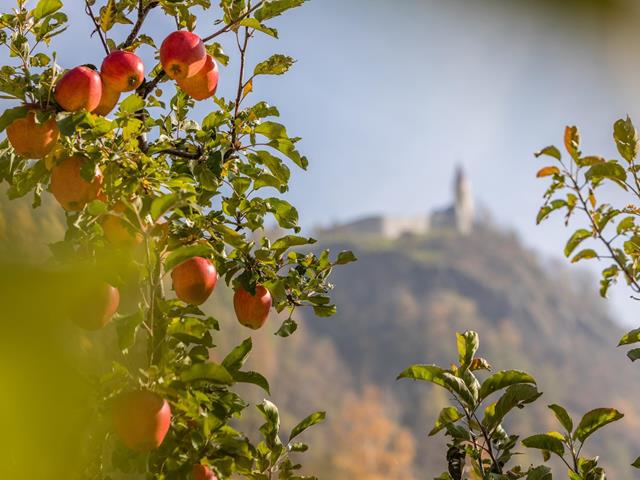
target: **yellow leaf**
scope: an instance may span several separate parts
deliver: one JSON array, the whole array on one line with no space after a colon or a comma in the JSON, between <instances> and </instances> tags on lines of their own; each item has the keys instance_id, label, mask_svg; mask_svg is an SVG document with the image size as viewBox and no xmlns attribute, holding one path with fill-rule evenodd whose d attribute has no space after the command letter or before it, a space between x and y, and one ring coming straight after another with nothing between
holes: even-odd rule
<instances>
[{"instance_id":1,"label":"yellow leaf","mask_svg":"<svg viewBox=\"0 0 640 480\"><path fill-rule=\"evenodd\" d=\"M594 208L596 207L596 198L593 192L591 190L589 193L589 201L593 209Z\"/></svg>"},{"instance_id":2,"label":"yellow leaf","mask_svg":"<svg viewBox=\"0 0 640 480\"><path fill-rule=\"evenodd\" d=\"M567 126L565 129L564 141L565 147L570 155L574 158L578 156L578 151L580 140L580 136L578 130L576 126Z\"/></svg>"},{"instance_id":3,"label":"yellow leaf","mask_svg":"<svg viewBox=\"0 0 640 480\"><path fill-rule=\"evenodd\" d=\"M106 32L112 28L115 22L116 11L116 7L115 0L109 0L106 6L101 9L100 16L100 27L103 32Z\"/></svg>"},{"instance_id":4,"label":"yellow leaf","mask_svg":"<svg viewBox=\"0 0 640 480\"><path fill-rule=\"evenodd\" d=\"M251 80L249 80L245 85L243 89L242 96L242 98L245 98L249 93L253 91L253 81Z\"/></svg>"},{"instance_id":5,"label":"yellow leaf","mask_svg":"<svg viewBox=\"0 0 640 480\"><path fill-rule=\"evenodd\" d=\"M546 166L548 167L544 167L538 171L536 176L539 178L549 176L555 174L559 174L560 172L559 168L554 166Z\"/></svg>"}]
</instances>

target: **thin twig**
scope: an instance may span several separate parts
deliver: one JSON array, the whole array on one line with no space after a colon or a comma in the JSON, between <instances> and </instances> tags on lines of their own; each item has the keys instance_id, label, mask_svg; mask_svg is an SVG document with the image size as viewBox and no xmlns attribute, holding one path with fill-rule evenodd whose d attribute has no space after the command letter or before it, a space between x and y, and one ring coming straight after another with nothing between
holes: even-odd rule
<instances>
[{"instance_id":1,"label":"thin twig","mask_svg":"<svg viewBox=\"0 0 640 480\"><path fill-rule=\"evenodd\" d=\"M186 152L178 149L168 148L153 153L162 154L166 154L178 157L189 159L197 159L202 156L202 152L200 149L196 152Z\"/></svg>"},{"instance_id":2,"label":"thin twig","mask_svg":"<svg viewBox=\"0 0 640 480\"><path fill-rule=\"evenodd\" d=\"M85 0L85 10L86 14L90 17L94 25L94 30L91 34L92 37L97 32L106 53L108 55L110 52L108 45L104 36L101 29L101 26L93 11L89 2Z\"/></svg>"},{"instance_id":3,"label":"thin twig","mask_svg":"<svg viewBox=\"0 0 640 480\"><path fill-rule=\"evenodd\" d=\"M154 0L145 6L144 4L144 0L139 0L138 11L138 16L136 22L127 38L119 45L118 49L125 49L131 46L136 39L139 34L143 24L147 16L152 9L159 5L159 1Z\"/></svg>"},{"instance_id":4,"label":"thin twig","mask_svg":"<svg viewBox=\"0 0 640 480\"><path fill-rule=\"evenodd\" d=\"M217 31L208 36L203 38L203 42L207 42L218 36L223 34L238 24L243 20L248 17L256 10L262 6L265 3L264 0L256 4L255 6L248 8L248 10L234 21L226 25Z\"/></svg>"}]
</instances>

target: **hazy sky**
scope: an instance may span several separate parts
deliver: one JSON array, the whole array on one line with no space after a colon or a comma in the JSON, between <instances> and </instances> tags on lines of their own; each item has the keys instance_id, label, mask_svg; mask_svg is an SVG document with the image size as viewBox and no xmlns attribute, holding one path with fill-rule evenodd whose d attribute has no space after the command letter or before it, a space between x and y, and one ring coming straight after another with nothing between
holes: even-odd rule
<instances>
[{"instance_id":1,"label":"hazy sky","mask_svg":"<svg viewBox=\"0 0 640 480\"><path fill-rule=\"evenodd\" d=\"M637 73L639 69L637 17L633 11L611 14L582 0L558 8L557 2L498 0L313 0L305 6L277 21L282 40L262 39L250 53L252 61L260 61L275 52L289 54L300 60L286 77L257 79L254 86L257 96L279 107L291 134L302 136L301 149L311 158L310 172L296 174L289 198L299 209L306 228L378 212L403 215L427 212L450 201L452 173L457 162L465 165L478 201L489 208L501 226L515 229L529 246L558 257L568 234L559 222L536 227L534 221L545 184L533 177L542 163L531 154L549 143L560 143L564 124L581 125L586 151L614 155L610 129L614 120L628 113L640 120ZM65 68L84 63L100 63L102 53L98 39L86 39L88 27L80 0L64 1L74 21L59 48L59 61ZM147 31L159 42L173 26L153 14ZM616 295L616 309L629 323L634 323L634 312L622 291ZM228 96L233 89L235 68L221 69L221 93ZM201 17L197 31L205 35L215 29L208 18ZM203 114L213 105L203 101L199 108ZM152 66L152 51L142 52ZM226 41L227 50L233 51L233 44Z\"/></svg>"}]
</instances>

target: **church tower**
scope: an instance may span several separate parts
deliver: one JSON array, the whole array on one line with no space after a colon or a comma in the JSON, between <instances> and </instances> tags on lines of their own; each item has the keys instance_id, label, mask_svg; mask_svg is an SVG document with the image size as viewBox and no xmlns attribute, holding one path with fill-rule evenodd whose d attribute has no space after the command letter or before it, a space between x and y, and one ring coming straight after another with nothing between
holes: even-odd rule
<instances>
[{"instance_id":1,"label":"church tower","mask_svg":"<svg viewBox=\"0 0 640 480\"><path fill-rule=\"evenodd\" d=\"M454 206L456 226L459 232L466 235L471 233L474 225L475 211L472 191L470 182L467 178L462 166L458 166L456 170L454 182L455 202Z\"/></svg>"}]
</instances>

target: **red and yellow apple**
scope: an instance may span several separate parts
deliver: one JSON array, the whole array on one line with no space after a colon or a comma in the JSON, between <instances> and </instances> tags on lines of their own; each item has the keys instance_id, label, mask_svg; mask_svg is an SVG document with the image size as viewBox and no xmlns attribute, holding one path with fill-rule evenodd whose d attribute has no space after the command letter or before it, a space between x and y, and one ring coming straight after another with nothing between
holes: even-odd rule
<instances>
[{"instance_id":1,"label":"red and yellow apple","mask_svg":"<svg viewBox=\"0 0 640 480\"><path fill-rule=\"evenodd\" d=\"M93 331L101 329L109 323L119 307L120 299L120 295L118 289L105 282L98 282L87 287L83 292L82 298L73 308L71 316L74 323L85 330Z\"/></svg>"},{"instance_id":2,"label":"red and yellow apple","mask_svg":"<svg viewBox=\"0 0 640 480\"><path fill-rule=\"evenodd\" d=\"M178 265L172 270L171 275L174 289L178 298L183 301L193 305L200 305L206 301L213 291L217 282L217 272L212 262L206 258L200 257L193 257Z\"/></svg>"},{"instance_id":3,"label":"red and yellow apple","mask_svg":"<svg viewBox=\"0 0 640 480\"><path fill-rule=\"evenodd\" d=\"M138 56L131 52L125 51L114 51L107 56L103 61L101 68L101 75L104 82L109 88L118 92L125 92L132 91L138 88L144 80L144 65L142 61Z\"/></svg>"},{"instance_id":4,"label":"red and yellow apple","mask_svg":"<svg viewBox=\"0 0 640 480\"><path fill-rule=\"evenodd\" d=\"M184 30L180 30L172 33L167 36L161 45L160 50L160 60L165 73L171 78L175 80L182 80L192 76L201 70L205 63L207 58L206 50L202 39L197 35L191 32Z\"/></svg>"},{"instance_id":5,"label":"red and yellow apple","mask_svg":"<svg viewBox=\"0 0 640 480\"><path fill-rule=\"evenodd\" d=\"M50 153L57 143L59 136L59 130L55 118L51 117L41 124L36 123L36 110L30 109L25 117L14 120L7 128L7 138L17 154L28 159L41 159Z\"/></svg>"},{"instance_id":6,"label":"red and yellow apple","mask_svg":"<svg viewBox=\"0 0 640 480\"><path fill-rule=\"evenodd\" d=\"M170 427L172 415L169 403L157 394L147 390L140 390L123 393L115 399L112 406L112 417L116 433L126 447L140 453L149 452L161 445Z\"/></svg>"},{"instance_id":7,"label":"red and yellow apple","mask_svg":"<svg viewBox=\"0 0 640 480\"><path fill-rule=\"evenodd\" d=\"M100 103L102 95L102 81L98 72L87 67L82 66L71 69L67 72L58 80L54 93L54 97L57 102L65 111L74 112L84 109L90 112L96 109Z\"/></svg>"},{"instance_id":8,"label":"red and yellow apple","mask_svg":"<svg viewBox=\"0 0 640 480\"><path fill-rule=\"evenodd\" d=\"M195 464L192 469L192 475L195 480L217 480L217 476L215 474L208 466L200 464Z\"/></svg>"},{"instance_id":9,"label":"red and yellow apple","mask_svg":"<svg viewBox=\"0 0 640 480\"><path fill-rule=\"evenodd\" d=\"M65 159L53 167L51 175L51 180L50 191L63 208L68 211L79 211L88 203L98 198L101 192L103 177L98 167L96 166L92 182L86 181L81 174L81 169L88 159L79 155L75 155Z\"/></svg>"},{"instance_id":10,"label":"red and yellow apple","mask_svg":"<svg viewBox=\"0 0 640 480\"><path fill-rule=\"evenodd\" d=\"M256 330L262 327L265 323L268 317L269 312L272 305L272 298L268 289L261 285L257 285L255 291L255 296L240 286L235 291L233 299L234 309L239 323L249 328Z\"/></svg>"},{"instance_id":11,"label":"red and yellow apple","mask_svg":"<svg viewBox=\"0 0 640 480\"><path fill-rule=\"evenodd\" d=\"M207 55L206 61L203 67L193 76L176 81L182 90L195 100L203 100L212 97L215 93L217 88L219 77L219 72L217 63L211 55Z\"/></svg>"},{"instance_id":12,"label":"red and yellow apple","mask_svg":"<svg viewBox=\"0 0 640 480\"><path fill-rule=\"evenodd\" d=\"M99 103L95 110L93 110L93 114L104 116L110 113L114 109L118 102L122 93L112 88L103 81L101 98Z\"/></svg>"}]
</instances>

